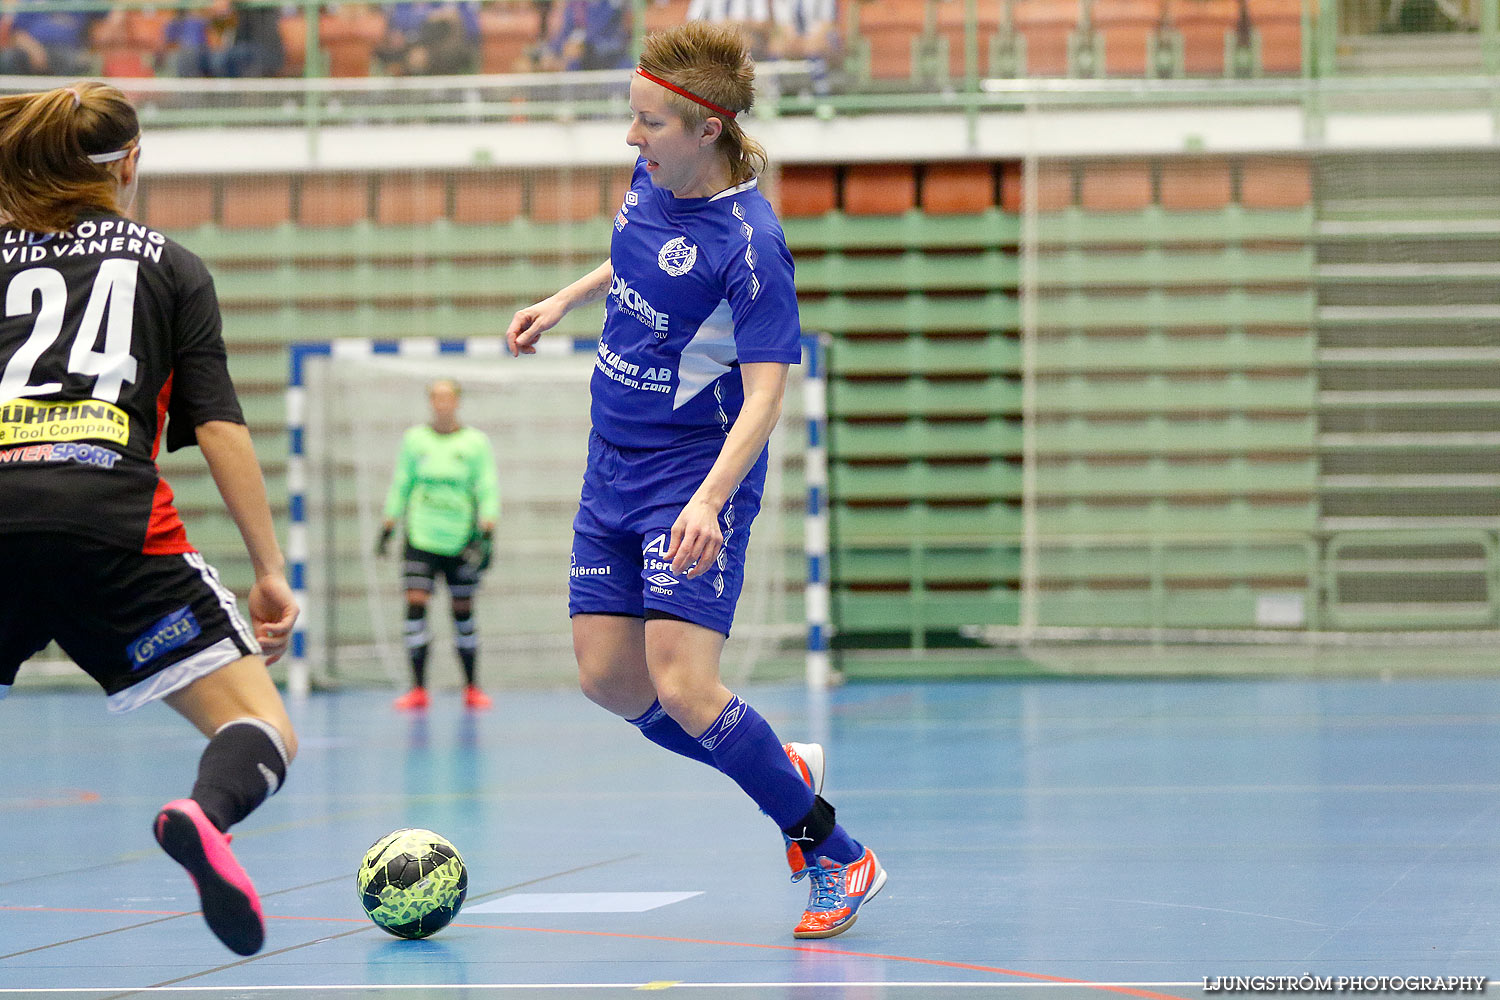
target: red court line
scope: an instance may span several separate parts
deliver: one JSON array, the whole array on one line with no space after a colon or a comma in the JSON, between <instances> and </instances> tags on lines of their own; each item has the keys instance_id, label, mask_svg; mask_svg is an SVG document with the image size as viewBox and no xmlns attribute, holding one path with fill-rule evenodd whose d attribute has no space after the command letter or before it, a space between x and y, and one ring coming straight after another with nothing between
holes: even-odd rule
<instances>
[{"instance_id":1,"label":"red court line","mask_svg":"<svg viewBox=\"0 0 1500 1000\"><path fill-rule=\"evenodd\" d=\"M30 809L96 803L102 798L98 792L82 789L60 789L49 797L41 796L24 799L0 799L0 809Z\"/></svg>"},{"instance_id":2,"label":"red court line","mask_svg":"<svg viewBox=\"0 0 1500 1000\"><path fill-rule=\"evenodd\" d=\"M1186 1000L1178 996L1116 985L1104 984L1078 979L977 964L899 955L892 955L804 945L782 945L616 932L454 922L451 926L456 927L678 943L856 957L986 973L1051 983L1070 985L1153 1000ZM37 906L0 906L0 911L15 911L144 915L189 915L199 911L170 911L47 907ZM266 915L266 920L362 923L368 922L358 918Z\"/></svg>"}]
</instances>

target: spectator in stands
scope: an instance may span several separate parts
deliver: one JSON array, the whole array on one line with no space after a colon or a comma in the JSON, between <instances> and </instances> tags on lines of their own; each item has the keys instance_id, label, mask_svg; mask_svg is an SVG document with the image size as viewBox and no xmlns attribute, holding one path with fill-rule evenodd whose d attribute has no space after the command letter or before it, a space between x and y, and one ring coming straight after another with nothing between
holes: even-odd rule
<instances>
[{"instance_id":1,"label":"spectator in stands","mask_svg":"<svg viewBox=\"0 0 1500 1000\"><path fill-rule=\"evenodd\" d=\"M88 45L90 27L103 16L98 13L66 12L41 13L37 12L17 13L14 0L5 0L0 12L0 75L41 75L62 76L85 75L93 71Z\"/></svg>"},{"instance_id":2,"label":"spectator in stands","mask_svg":"<svg viewBox=\"0 0 1500 1000\"><path fill-rule=\"evenodd\" d=\"M542 55L542 67L549 70L588 70L625 68L630 65L627 0L566 0L552 5L548 26L548 39Z\"/></svg>"},{"instance_id":3,"label":"spectator in stands","mask_svg":"<svg viewBox=\"0 0 1500 1000\"><path fill-rule=\"evenodd\" d=\"M772 32L770 0L692 0L685 15L688 21L699 20L736 26L751 45L753 58L762 58L767 54L769 41Z\"/></svg>"},{"instance_id":4,"label":"spectator in stands","mask_svg":"<svg viewBox=\"0 0 1500 1000\"><path fill-rule=\"evenodd\" d=\"M166 70L176 76L233 78L274 76L280 72L285 57L279 30L279 11L230 0L217 0L210 7L190 8L185 3L166 28L164 61Z\"/></svg>"},{"instance_id":5,"label":"spectator in stands","mask_svg":"<svg viewBox=\"0 0 1500 1000\"><path fill-rule=\"evenodd\" d=\"M192 7L184 2L164 30L163 68L169 75L192 78L208 76L209 52L213 44L210 38L211 14L209 10Z\"/></svg>"},{"instance_id":6,"label":"spectator in stands","mask_svg":"<svg viewBox=\"0 0 1500 1000\"><path fill-rule=\"evenodd\" d=\"M450 75L474 72L478 62L480 29L476 5L471 2L409 2L395 4L389 8L386 33L376 51L376 58L383 72L389 75Z\"/></svg>"},{"instance_id":7,"label":"spectator in stands","mask_svg":"<svg viewBox=\"0 0 1500 1000\"><path fill-rule=\"evenodd\" d=\"M772 10L771 34L767 54L770 59L807 60L813 65L811 71L813 90L818 93L828 93L828 65L836 54L839 40L836 28L837 0L771 0Z\"/></svg>"},{"instance_id":8,"label":"spectator in stands","mask_svg":"<svg viewBox=\"0 0 1500 1000\"><path fill-rule=\"evenodd\" d=\"M272 77L280 74L285 60L285 53L280 31L280 12L274 8L221 0L220 6L227 8L228 23L222 41L222 63L217 67L223 71L211 75L234 77Z\"/></svg>"}]
</instances>

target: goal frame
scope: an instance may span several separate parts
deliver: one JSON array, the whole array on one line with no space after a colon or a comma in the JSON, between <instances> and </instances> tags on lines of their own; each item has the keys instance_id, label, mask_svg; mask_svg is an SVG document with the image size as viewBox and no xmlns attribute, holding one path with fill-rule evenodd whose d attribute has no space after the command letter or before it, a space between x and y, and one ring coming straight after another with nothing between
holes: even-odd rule
<instances>
[{"instance_id":1,"label":"goal frame","mask_svg":"<svg viewBox=\"0 0 1500 1000\"><path fill-rule=\"evenodd\" d=\"M345 338L298 341L290 344L285 419L288 438L287 479L289 521L286 553L289 583L304 616L294 628L287 656L287 690L293 697L305 697L312 687L305 616L311 600L307 584L310 553L308 530L308 471L306 459L307 365L315 359L361 359L381 356L426 359L442 356L500 358L508 354L504 337L453 338L414 337L397 339ZM830 534L827 504L827 408L825 349L822 336L805 333L801 339L805 379L805 432L804 437L806 506L804 539L806 639L805 683L812 689L826 688L831 682L831 603L828 580ZM556 337L542 339L536 344L539 355L596 354L598 339Z\"/></svg>"}]
</instances>

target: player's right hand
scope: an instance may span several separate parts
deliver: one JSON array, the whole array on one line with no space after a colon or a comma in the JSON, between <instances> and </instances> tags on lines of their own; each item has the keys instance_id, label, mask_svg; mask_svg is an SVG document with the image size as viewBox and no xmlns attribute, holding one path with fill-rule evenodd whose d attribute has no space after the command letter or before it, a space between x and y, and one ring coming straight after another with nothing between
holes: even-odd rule
<instances>
[{"instance_id":1,"label":"player's right hand","mask_svg":"<svg viewBox=\"0 0 1500 1000\"><path fill-rule=\"evenodd\" d=\"M300 612L292 591L284 575L269 574L257 579L250 592L248 602L253 630L268 665L280 659L289 645L293 628Z\"/></svg>"},{"instance_id":2,"label":"player's right hand","mask_svg":"<svg viewBox=\"0 0 1500 1000\"><path fill-rule=\"evenodd\" d=\"M375 549L375 555L382 558L386 555L389 542L394 532L394 525L390 524L382 525L380 533L377 538Z\"/></svg>"},{"instance_id":3,"label":"player's right hand","mask_svg":"<svg viewBox=\"0 0 1500 1000\"><path fill-rule=\"evenodd\" d=\"M513 356L536 353L536 344L543 333L557 324L562 318L566 311L555 303L554 298L549 298L518 310L514 315L506 333L507 346Z\"/></svg>"}]
</instances>

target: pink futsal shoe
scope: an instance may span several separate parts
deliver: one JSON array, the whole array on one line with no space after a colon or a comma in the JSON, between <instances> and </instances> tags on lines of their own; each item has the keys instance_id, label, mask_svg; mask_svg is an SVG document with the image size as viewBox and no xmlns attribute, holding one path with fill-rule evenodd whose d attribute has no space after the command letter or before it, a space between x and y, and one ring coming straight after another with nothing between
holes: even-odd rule
<instances>
[{"instance_id":1,"label":"pink futsal shoe","mask_svg":"<svg viewBox=\"0 0 1500 1000\"><path fill-rule=\"evenodd\" d=\"M230 837L217 829L194 800L180 799L167 803L157 814L154 825L155 837L166 853L186 869L199 891L202 911L211 930L233 952L247 956L260 951L265 939L264 921L257 893L249 878L229 849Z\"/></svg>"},{"instance_id":2,"label":"pink futsal shoe","mask_svg":"<svg viewBox=\"0 0 1500 1000\"><path fill-rule=\"evenodd\" d=\"M793 882L805 877L810 879L810 893L808 905L794 931L794 937L800 939L821 939L839 935L854 925L859 909L882 889L888 877L872 850L866 848L861 858L847 865L841 865L826 857L816 859L814 864L793 876Z\"/></svg>"},{"instance_id":3,"label":"pink futsal shoe","mask_svg":"<svg viewBox=\"0 0 1500 1000\"><path fill-rule=\"evenodd\" d=\"M478 711L489 710L493 705L493 700L477 686L469 685L464 689L463 701L466 708Z\"/></svg>"},{"instance_id":4,"label":"pink futsal shoe","mask_svg":"<svg viewBox=\"0 0 1500 1000\"><path fill-rule=\"evenodd\" d=\"M800 776L816 795L820 795L824 784L826 765L824 748L818 743L792 743L783 744L783 749ZM794 876L807 867L800 845L784 836L784 843L789 867Z\"/></svg>"}]
</instances>

